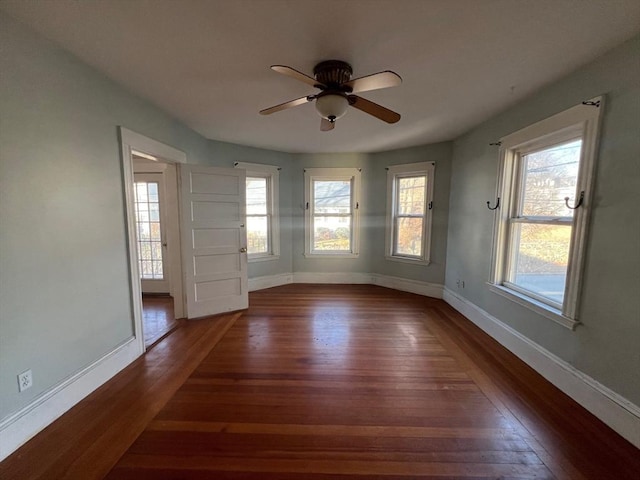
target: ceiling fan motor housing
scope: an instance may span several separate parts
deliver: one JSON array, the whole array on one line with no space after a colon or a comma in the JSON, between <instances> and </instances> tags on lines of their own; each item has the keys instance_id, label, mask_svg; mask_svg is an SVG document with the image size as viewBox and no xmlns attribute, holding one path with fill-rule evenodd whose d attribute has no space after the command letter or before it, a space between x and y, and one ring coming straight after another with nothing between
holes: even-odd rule
<instances>
[{"instance_id":1,"label":"ceiling fan motor housing","mask_svg":"<svg viewBox=\"0 0 640 480\"><path fill-rule=\"evenodd\" d=\"M316 80L321 83L328 86L331 89L335 89L340 86L340 85L349 81L353 72L351 66L345 62L337 60L328 60L319 63L314 68L313 72Z\"/></svg>"}]
</instances>

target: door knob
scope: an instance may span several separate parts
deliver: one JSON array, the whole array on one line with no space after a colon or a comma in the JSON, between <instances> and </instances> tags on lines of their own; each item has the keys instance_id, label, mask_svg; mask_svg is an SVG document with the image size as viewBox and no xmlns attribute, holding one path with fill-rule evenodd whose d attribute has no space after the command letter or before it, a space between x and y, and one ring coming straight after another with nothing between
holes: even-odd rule
<instances>
[{"instance_id":1,"label":"door knob","mask_svg":"<svg viewBox=\"0 0 640 480\"><path fill-rule=\"evenodd\" d=\"M241 253L245 253L247 252L247 248L246 247L242 247L241 249L240 247L240 251Z\"/></svg>"}]
</instances>

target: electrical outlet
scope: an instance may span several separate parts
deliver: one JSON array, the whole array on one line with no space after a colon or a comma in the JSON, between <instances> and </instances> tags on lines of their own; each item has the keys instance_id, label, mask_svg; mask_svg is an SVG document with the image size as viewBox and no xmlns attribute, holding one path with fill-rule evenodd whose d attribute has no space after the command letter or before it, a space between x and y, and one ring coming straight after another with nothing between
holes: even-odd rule
<instances>
[{"instance_id":1,"label":"electrical outlet","mask_svg":"<svg viewBox=\"0 0 640 480\"><path fill-rule=\"evenodd\" d=\"M19 392L23 392L23 391L28 389L33 386L32 370L28 370L16 376L18 377Z\"/></svg>"}]
</instances>

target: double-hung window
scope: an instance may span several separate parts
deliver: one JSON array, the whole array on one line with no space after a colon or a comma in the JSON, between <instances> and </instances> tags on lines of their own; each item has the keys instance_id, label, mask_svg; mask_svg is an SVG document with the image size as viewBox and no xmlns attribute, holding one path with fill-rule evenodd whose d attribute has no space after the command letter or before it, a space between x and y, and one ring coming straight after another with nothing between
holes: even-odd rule
<instances>
[{"instance_id":1,"label":"double-hung window","mask_svg":"<svg viewBox=\"0 0 640 480\"><path fill-rule=\"evenodd\" d=\"M358 255L359 198L360 184L360 170L355 168L307 168L305 174L305 256L328 256L353 257Z\"/></svg>"},{"instance_id":2,"label":"double-hung window","mask_svg":"<svg viewBox=\"0 0 640 480\"><path fill-rule=\"evenodd\" d=\"M387 169L387 210L386 259L414 263L429 264L429 259L433 196L433 185L435 165L432 161L419 163L392 166Z\"/></svg>"},{"instance_id":3,"label":"double-hung window","mask_svg":"<svg viewBox=\"0 0 640 480\"><path fill-rule=\"evenodd\" d=\"M598 98L579 105L501 139L501 167L498 192L501 203L496 223L492 280L493 290L570 328L578 323L578 305L581 275L587 232L587 223L597 144L598 123L602 99Z\"/></svg>"},{"instance_id":4,"label":"double-hung window","mask_svg":"<svg viewBox=\"0 0 640 480\"><path fill-rule=\"evenodd\" d=\"M258 164L238 162L235 166L246 170L246 227L248 262L275 259L279 257L279 222L278 207L279 173L278 167Z\"/></svg>"}]
</instances>

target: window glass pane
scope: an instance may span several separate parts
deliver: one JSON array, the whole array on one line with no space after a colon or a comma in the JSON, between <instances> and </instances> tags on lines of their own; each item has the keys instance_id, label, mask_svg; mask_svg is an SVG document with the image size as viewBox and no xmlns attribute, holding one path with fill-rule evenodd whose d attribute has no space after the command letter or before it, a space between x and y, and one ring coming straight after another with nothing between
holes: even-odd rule
<instances>
[{"instance_id":1,"label":"window glass pane","mask_svg":"<svg viewBox=\"0 0 640 480\"><path fill-rule=\"evenodd\" d=\"M264 253L269 253L268 234L268 220L267 216L251 216L247 218L247 250L249 254Z\"/></svg>"},{"instance_id":2,"label":"window glass pane","mask_svg":"<svg viewBox=\"0 0 640 480\"><path fill-rule=\"evenodd\" d=\"M344 217L321 216L313 218L313 249L321 251L351 251L351 217Z\"/></svg>"},{"instance_id":3,"label":"window glass pane","mask_svg":"<svg viewBox=\"0 0 640 480\"><path fill-rule=\"evenodd\" d=\"M149 217L151 221L158 222L160 221L159 207L159 203L149 203Z\"/></svg>"},{"instance_id":4,"label":"window glass pane","mask_svg":"<svg viewBox=\"0 0 640 480\"><path fill-rule=\"evenodd\" d=\"M404 177L398 178L397 183L396 201L397 203L397 213L401 215L422 215L424 212L426 176L418 176L416 177Z\"/></svg>"},{"instance_id":5,"label":"window glass pane","mask_svg":"<svg viewBox=\"0 0 640 480\"><path fill-rule=\"evenodd\" d=\"M138 237L138 248L140 272L142 279L163 279L161 235L159 202L157 182L146 182L140 181L135 183L135 209Z\"/></svg>"},{"instance_id":6,"label":"window glass pane","mask_svg":"<svg viewBox=\"0 0 640 480\"><path fill-rule=\"evenodd\" d=\"M565 196L574 199L576 192L576 183L580 158L581 140L577 140L530 153L523 156L523 195L521 211L523 216L561 216L568 217L573 216L573 210L567 208L564 200Z\"/></svg>"},{"instance_id":7,"label":"window glass pane","mask_svg":"<svg viewBox=\"0 0 640 480\"><path fill-rule=\"evenodd\" d=\"M515 223L513 227L512 254L512 268L510 282L522 288L560 304L563 302L569 254L571 233L572 227L567 225L548 225Z\"/></svg>"},{"instance_id":8,"label":"window glass pane","mask_svg":"<svg viewBox=\"0 0 640 480\"><path fill-rule=\"evenodd\" d=\"M162 262L160 261L153 261L153 278L156 279L162 279L163 275L162 266Z\"/></svg>"},{"instance_id":9,"label":"window glass pane","mask_svg":"<svg viewBox=\"0 0 640 480\"><path fill-rule=\"evenodd\" d=\"M159 201L158 196L158 183L154 182L149 182L148 184L147 182L148 190L148 201L151 202L157 202Z\"/></svg>"},{"instance_id":10,"label":"window glass pane","mask_svg":"<svg viewBox=\"0 0 640 480\"><path fill-rule=\"evenodd\" d=\"M147 182L137 182L136 181L135 186L136 201L142 202L146 202L148 197L147 192Z\"/></svg>"},{"instance_id":11,"label":"window glass pane","mask_svg":"<svg viewBox=\"0 0 640 480\"><path fill-rule=\"evenodd\" d=\"M247 215L267 215L267 179L259 177L247 177L246 182L246 207Z\"/></svg>"},{"instance_id":12,"label":"window glass pane","mask_svg":"<svg viewBox=\"0 0 640 480\"><path fill-rule=\"evenodd\" d=\"M152 262L150 261L141 261L141 275L142 279L152 279L153 277L152 266Z\"/></svg>"},{"instance_id":13,"label":"window glass pane","mask_svg":"<svg viewBox=\"0 0 640 480\"><path fill-rule=\"evenodd\" d=\"M316 180L313 182L314 214L320 214L343 213L350 213L351 207L351 180L332 180L326 181Z\"/></svg>"},{"instance_id":14,"label":"window glass pane","mask_svg":"<svg viewBox=\"0 0 640 480\"><path fill-rule=\"evenodd\" d=\"M397 219L396 226L396 237L395 250L394 254L420 257L422 254L423 217L413 218L402 217Z\"/></svg>"}]
</instances>

